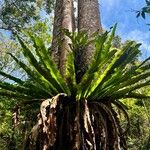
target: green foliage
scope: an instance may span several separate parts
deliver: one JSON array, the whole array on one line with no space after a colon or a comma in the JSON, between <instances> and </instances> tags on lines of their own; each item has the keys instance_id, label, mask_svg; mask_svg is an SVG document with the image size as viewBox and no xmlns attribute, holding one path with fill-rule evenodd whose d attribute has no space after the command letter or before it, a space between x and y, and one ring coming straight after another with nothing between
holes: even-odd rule
<instances>
[{"instance_id":1,"label":"green foliage","mask_svg":"<svg viewBox=\"0 0 150 150\"><path fill-rule=\"evenodd\" d=\"M17 124L16 128L13 128L13 115L14 109L18 103L19 102L14 99L8 99L0 97L0 136L0 144L1 148L0 149L6 150L17 149L17 150L22 149L24 138L25 138L35 122L38 112L39 105L38 107L37 104L36 104L32 102L31 104L24 104L19 106L18 110L19 112ZM32 109L32 113L31 111Z\"/></svg>"},{"instance_id":2,"label":"green foliage","mask_svg":"<svg viewBox=\"0 0 150 150\"><path fill-rule=\"evenodd\" d=\"M12 123L12 110L14 106L15 105L16 105L15 101L14 100L10 101L8 99L4 99L0 97L0 110L1 108L0 115L0 145L2 149L3 147L3 150L7 150L13 148L13 143L15 142L14 135L13 137L14 133ZM16 133L15 135L16 139L18 135ZM19 136L18 139L19 141Z\"/></svg>"},{"instance_id":3,"label":"green foliage","mask_svg":"<svg viewBox=\"0 0 150 150\"><path fill-rule=\"evenodd\" d=\"M146 17L145 16L146 14L150 14L150 1L149 0L145 0L146 4L146 6L144 6L141 10L136 12L137 14L138 15L135 17L139 17L140 16L145 19Z\"/></svg>"},{"instance_id":4,"label":"green foliage","mask_svg":"<svg viewBox=\"0 0 150 150\"><path fill-rule=\"evenodd\" d=\"M146 3L144 7L142 8L141 9L141 10L136 11L136 15L137 13L136 17L138 18L139 17L143 17L141 18L146 19L146 15L149 15L150 13L150 0L145 0ZM150 23L146 24L150 26Z\"/></svg>"},{"instance_id":5,"label":"green foliage","mask_svg":"<svg viewBox=\"0 0 150 150\"><path fill-rule=\"evenodd\" d=\"M150 105L149 100L144 100L126 99L128 100L124 100L124 104L128 107L128 113L130 120L130 129L128 133L128 145L130 150L148 150L150 147L150 140L149 142L150 134L150 117L149 113L150 109ZM122 122L121 120L123 126L124 126L126 121L121 117ZM146 92L149 92L149 89L144 88L143 90Z\"/></svg>"},{"instance_id":6,"label":"green foliage","mask_svg":"<svg viewBox=\"0 0 150 150\"><path fill-rule=\"evenodd\" d=\"M0 74L5 77L6 77L15 82L17 82L12 84L4 82L0 82L0 94L4 96L25 99L38 99L42 98L46 99L59 93L66 93L69 97L73 97L78 100L85 99L102 101L105 100L110 100L112 101L121 98L148 98L148 96L141 94L136 93L136 90L146 86L150 85L150 67L149 62L150 58L146 59L145 61L138 65L134 63L140 52L139 49L140 44L136 44L134 41L130 41L121 48L123 49L119 49L112 46L112 42L115 35L116 25L112 29L111 33L107 32L101 35L95 33L92 39L88 40L86 33L82 32L78 34L65 31L66 35L73 41L70 47L72 51L68 55L68 59L66 65L66 76L63 78L57 68L50 55L48 50L45 45L42 39L35 35L28 33L29 37L32 42L33 48L23 41L23 39L17 36L19 42L22 48L22 53L24 56L25 61L24 62L20 60L10 53L10 55L16 62L27 74L30 78L32 82L27 82L8 74L1 71ZM76 82L76 72L75 67L76 49L82 49L92 42L94 42L95 46L95 53L90 65L86 72L79 83Z\"/></svg>"},{"instance_id":7,"label":"green foliage","mask_svg":"<svg viewBox=\"0 0 150 150\"><path fill-rule=\"evenodd\" d=\"M26 33L26 32L32 34L30 35L34 34L38 35L41 39L43 39L44 42L47 47L47 45L50 46L52 38L52 34L50 28L48 27L52 25L51 22L50 24L51 20L50 21L49 23L46 19L45 21L37 21L33 24L35 25L29 25L25 28L24 29L25 32L24 33L26 36L25 37L22 33L22 37L23 35L26 39L28 37L28 33L27 36ZM31 42L30 39L27 41Z\"/></svg>"},{"instance_id":8,"label":"green foliage","mask_svg":"<svg viewBox=\"0 0 150 150\"><path fill-rule=\"evenodd\" d=\"M3 1L2 1L0 9L0 16L1 24L0 28L13 31L15 30L13 29L17 29L18 30L24 27L28 24L36 20L39 20L40 18L40 14L41 10L45 10L47 13L51 13L51 10L53 10L54 4L54 0L45 0L47 1L39 0L30 0L26 1L18 0L5 0Z\"/></svg>"},{"instance_id":9,"label":"green foliage","mask_svg":"<svg viewBox=\"0 0 150 150\"><path fill-rule=\"evenodd\" d=\"M108 35L108 31L102 35L98 35L95 40L96 49L95 54L90 66L78 85L77 99L87 98L95 100L96 99L102 100L103 99L113 99L122 98L127 96L130 97L134 97L134 96L132 92L133 91L145 85L149 85L149 79L148 81L144 80L149 77L150 73L150 72L144 69L146 66L143 67L144 63L141 65L137 66L133 65L129 67L128 65L134 61L137 57L139 53L138 47L139 49L140 44L136 44L132 41L126 44L121 50L116 48L112 48L111 46L116 26L115 26L112 31L110 35ZM142 80L146 81L143 83L144 82L141 83L137 81L144 81ZM150 69L148 63L148 70ZM146 71L145 75L144 71ZM117 85L120 84L119 86Z\"/></svg>"},{"instance_id":10,"label":"green foliage","mask_svg":"<svg viewBox=\"0 0 150 150\"><path fill-rule=\"evenodd\" d=\"M24 70L29 78L24 79L8 73L0 69L0 75L4 78L11 80L11 83L6 80L0 81L0 96L9 98L9 104L15 105L13 98L17 99L20 106L24 106L25 112L22 116L22 120L25 120L24 117L34 122L37 111L38 104L45 99L50 98L60 93L66 93L70 100L84 100L100 102L109 102L115 104L124 114L127 117L124 105L117 99L124 98L150 98L149 93L140 93L136 90L150 85L150 58L148 58L144 61L140 63L135 63L140 52L139 49L140 44L130 41L123 45L120 49L115 47L113 44L113 40L115 36L116 24L110 32L106 32L100 35L98 33L94 33L90 40L85 32L77 33L71 33L65 30L64 31L71 40L70 48L71 50L68 55L66 65L65 76L61 75L51 57L49 50L45 44L45 41L35 34L28 32L24 34L28 36L28 40L24 40L26 36L16 36L21 46L21 51L22 53L19 58L10 52L9 54L22 70ZM83 49L91 43L95 43L95 53L87 70L81 79L79 83L77 83L77 73L75 61L78 50ZM5 111L5 117L1 116L2 119L0 131L7 134L10 129L10 137L13 134L11 121L11 110ZM31 122L28 124L21 124L20 130L16 132L15 138L19 140L23 137L18 136L25 132L23 128L31 128ZM136 115L134 114L130 116L135 124ZM30 109L34 110L35 115L31 115ZM6 103L1 103L3 108ZM102 109L108 111L106 107ZM113 114L107 113L111 116ZM4 142L3 138L1 142ZM130 146L133 146L132 142ZM147 141L146 139L143 143Z\"/></svg>"},{"instance_id":11,"label":"green foliage","mask_svg":"<svg viewBox=\"0 0 150 150\"><path fill-rule=\"evenodd\" d=\"M12 116L10 109L15 104L14 101L12 101L9 103L8 104L6 99L1 99L0 104L0 110L1 108L0 117L0 134L2 134L2 133L6 136L11 136L12 132L12 126L11 128L12 118L11 120Z\"/></svg>"},{"instance_id":12,"label":"green foliage","mask_svg":"<svg viewBox=\"0 0 150 150\"><path fill-rule=\"evenodd\" d=\"M17 67L15 67L13 59L9 57L6 53L10 52L16 55L17 56L18 56L18 52L20 48L16 42L14 40L10 39L9 39L6 37L1 33L0 34L0 70L4 70L9 73L10 72L16 68L17 70Z\"/></svg>"},{"instance_id":13,"label":"green foliage","mask_svg":"<svg viewBox=\"0 0 150 150\"><path fill-rule=\"evenodd\" d=\"M13 83L11 82L16 79L15 78L11 81L6 79L8 79L11 78L10 75L17 76L18 76L22 79L24 79L28 78L28 77L22 69L16 63L13 58L8 55L10 52L18 58L22 59L22 54L20 54L21 47L17 40L15 38L11 39L7 37L6 37L1 33L0 32L1 37L0 38L0 72L3 74L2 72L7 72L7 74L10 74L9 77L6 74L2 76L0 76L0 80L8 80L6 81ZM33 33L39 36L43 39L44 43L45 44L47 48L49 48L51 43L51 33L48 27L47 22L48 21L40 22L36 21L34 25L26 27L25 30L25 31L29 31L31 35ZM25 35L20 33L19 36L23 38L23 40L27 42L30 48L32 48L31 44L31 40ZM14 82L18 83L20 79Z\"/></svg>"},{"instance_id":14,"label":"green foliage","mask_svg":"<svg viewBox=\"0 0 150 150\"><path fill-rule=\"evenodd\" d=\"M146 4L147 5L143 7L141 11L137 11L137 17L142 16L142 18L146 19L145 18L145 14L150 14L150 1L149 0L145 0Z\"/></svg>"}]
</instances>

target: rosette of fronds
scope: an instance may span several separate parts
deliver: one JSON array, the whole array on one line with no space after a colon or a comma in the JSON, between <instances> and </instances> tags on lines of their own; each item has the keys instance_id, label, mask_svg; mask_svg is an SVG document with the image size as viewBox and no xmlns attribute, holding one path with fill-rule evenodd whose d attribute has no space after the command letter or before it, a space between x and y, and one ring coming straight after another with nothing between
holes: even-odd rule
<instances>
[{"instance_id":1,"label":"rosette of fronds","mask_svg":"<svg viewBox=\"0 0 150 150\"><path fill-rule=\"evenodd\" d=\"M140 44L136 44L133 41L129 42L120 49L116 48L112 46L112 41L115 35L116 24L110 32L106 32L100 35L96 33L90 41L86 33L71 33L65 31L66 35L71 39L70 49L71 49L67 57L65 75L62 76L58 70L42 40L37 36L30 36L34 48L30 49L24 41L19 36L17 37L22 47L22 51L25 61L20 60L11 54L10 55L16 62L27 74L30 78L29 82L0 71L1 75L15 82L12 83L4 82L0 82L0 95L8 97L18 98L23 102L38 102L44 100L41 105L37 123L33 128L26 143L25 149L41 149L45 150L50 149L72 150L74 149L79 150L89 149L93 150L106 149L127 149L125 134L126 130L121 128L118 117L117 110L123 113L127 119L129 121L125 106L123 104L119 99L128 98L148 98L150 97L137 92L140 88L145 87L150 85L150 65L149 58L139 64L133 62L137 59L139 52L139 48ZM80 80L80 82L77 82L76 66L75 62L77 50L85 48L91 43L95 45L95 53L87 70ZM129 123L127 123L128 128Z\"/></svg>"}]
</instances>

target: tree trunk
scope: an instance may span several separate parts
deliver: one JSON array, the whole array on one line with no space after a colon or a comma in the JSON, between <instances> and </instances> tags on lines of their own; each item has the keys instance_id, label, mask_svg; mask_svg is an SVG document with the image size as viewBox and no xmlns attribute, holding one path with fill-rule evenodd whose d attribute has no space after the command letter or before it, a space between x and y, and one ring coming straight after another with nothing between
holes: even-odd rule
<instances>
[{"instance_id":1,"label":"tree trunk","mask_svg":"<svg viewBox=\"0 0 150 150\"><path fill-rule=\"evenodd\" d=\"M101 34L102 32L102 27L100 17L99 7L98 0L78 0L78 31L86 31L90 39L91 37L91 36L94 32L99 31ZM85 49L80 52L80 56L78 56L78 58L77 69L81 69L78 72L78 77L81 78L81 77L85 72L88 66L92 56L93 56L94 49L94 45L92 44Z\"/></svg>"},{"instance_id":2,"label":"tree trunk","mask_svg":"<svg viewBox=\"0 0 150 150\"><path fill-rule=\"evenodd\" d=\"M101 150L121 150L119 149L127 150L126 140L125 140L123 131L119 123L118 114L114 110L111 102L107 99L100 101L88 101L85 99L81 99L78 101L73 97L69 97L65 94L61 93L53 97L42 102L40 109L40 112L38 116L38 122L33 128L26 142L25 150ZM73 18L73 0L57 0L56 3L53 35L52 48L52 54L60 70L62 75L64 75L66 57L69 47L70 39L63 34L60 29L64 28L70 30L68 31L73 31L73 25L74 27ZM90 39L93 33L98 30L102 33L102 29L100 21L98 0L78 0L78 31L86 30ZM88 66L94 51L94 45L88 45L85 49L77 50L77 55L78 55L75 59L77 78L80 80L86 70ZM121 106L119 103L115 106ZM124 108L121 109L124 111Z\"/></svg>"},{"instance_id":3,"label":"tree trunk","mask_svg":"<svg viewBox=\"0 0 150 150\"><path fill-rule=\"evenodd\" d=\"M73 4L73 0L57 0L56 3L55 10L54 27L53 32L52 49L52 56L58 67L58 68L63 76L65 68L65 66L66 57L68 50L69 52L69 47L68 43L70 43L71 42L69 38L65 36L63 32L62 33L62 29L68 29L71 33L73 30L74 25L73 16L73 10L72 12Z\"/></svg>"},{"instance_id":4,"label":"tree trunk","mask_svg":"<svg viewBox=\"0 0 150 150\"><path fill-rule=\"evenodd\" d=\"M101 21L100 20L100 16L99 7L98 0L78 0L78 27L79 31L84 30L86 30L89 36L94 32L98 30L102 31Z\"/></svg>"}]
</instances>

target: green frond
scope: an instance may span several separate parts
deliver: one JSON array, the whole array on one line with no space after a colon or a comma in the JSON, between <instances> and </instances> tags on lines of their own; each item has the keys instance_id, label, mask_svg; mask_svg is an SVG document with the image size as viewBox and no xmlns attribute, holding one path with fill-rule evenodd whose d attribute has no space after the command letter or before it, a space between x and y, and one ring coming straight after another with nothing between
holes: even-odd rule
<instances>
[{"instance_id":1,"label":"green frond","mask_svg":"<svg viewBox=\"0 0 150 150\"><path fill-rule=\"evenodd\" d=\"M48 81L46 80L45 79L43 76L42 77L40 73L35 70L34 72L31 67L29 67L25 64L16 58L16 57L9 53L9 54L16 62L24 71L25 69L25 72L29 75L32 80L33 78L33 82L34 80L38 85L43 87L44 90L45 88L45 90L48 94L53 95L53 92L55 94L53 90L52 88L51 90L51 88Z\"/></svg>"},{"instance_id":2,"label":"green frond","mask_svg":"<svg viewBox=\"0 0 150 150\"><path fill-rule=\"evenodd\" d=\"M108 32L105 32L104 34L96 36L95 42L95 46L96 48L94 56L88 69L84 75L83 76L80 83L79 82L78 89L78 98L79 100L81 96L83 91L84 91L91 85L88 83L91 83L94 77L96 72L102 68L102 64L104 64L108 60L114 55L116 51L113 51L108 54L105 58L106 59L101 59L101 54L104 52L102 51L105 41L107 40Z\"/></svg>"},{"instance_id":3,"label":"green frond","mask_svg":"<svg viewBox=\"0 0 150 150\"><path fill-rule=\"evenodd\" d=\"M0 95L4 97L10 98L21 99L19 100L28 99L32 99L33 97L26 95L16 92L13 92L2 89L0 89Z\"/></svg>"},{"instance_id":4,"label":"green frond","mask_svg":"<svg viewBox=\"0 0 150 150\"><path fill-rule=\"evenodd\" d=\"M35 50L38 57L39 57L40 61L46 70L47 74L48 74L49 78L48 80L57 87L58 84L58 88L61 93L61 91L68 94L69 96L70 92L65 82L64 81L64 80L57 68L56 65L51 58L50 54L46 48L42 39L37 36L34 36L30 35L31 40L33 41Z\"/></svg>"},{"instance_id":5,"label":"green frond","mask_svg":"<svg viewBox=\"0 0 150 150\"><path fill-rule=\"evenodd\" d=\"M124 95L136 90L146 86L149 86L150 84L150 80L148 80L142 83L138 82L138 83L132 86L132 85L123 89L117 91L113 93L114 95L117 94L115 95L120 95L121 97L121 94L123 98ZM112 95L113 94L111 94L111 95Z\"/></svg>"},{"instance_id":6,"label":"green frond","mask_svg":"<svg viewBox=\"0 0 150 150\"><path fill-rule=\"evenodd\" d=\"M19 37L18 35L18 39L22 47L22 50L24 55L26 59L28 59L29 64L32 65L34 70L41 76L46 80L47 80L48 83L52 90L56 93L63 92L62 90L56 81L47 70L47 68L43 68L40 64L36 59L32 53L24 43Z\"/></svg>"},{"instance_id":7,"label":"green frond","mask_svg":"<svg viewBox=\"0 0 150 150\"><path fill-rule=\"evenodd\" d=\"M0 75L1 75L15 82L15 84L8 83L4 82L0 82L0 90L3 95L5 90L7 95L16 96L16 94L21 93L25 97L29 96L30 97L38 99L38 97L45 98L53 96L59 93L66 93L68 97L76 97L77 100L82 100L82 99L102 101L107 99L113 101L117 99L130 97L133 98L146 98L150 97L141 94L133 93L138 89L150 85L150 57L140 63L135 63L140 53L139 48L141 44L137 44L133 41L129 42L120 49L115 48L111 45L114 38L117 24L113 27L111 32L106 32L102 34L95 33L89 38L86 32L81 32L77 33L75 32L71 33L67 30L63 30L64 34L70 38L73 43L69 45L72 51L68 53L66 61L66 68L64 78L63 78L52 59L47 48L46 47L43 40L39 37L35 35L28 34L33 44L30 49L27 45L18 35L17 37L19 42L22 47L22 50L26 64L11 54L10 55L16 62L27 74L30 77L31 81L27 82L1 71L0 70ZM90 64L87 69L87 70L81 79L79 83L76 82L76 74L77 70L75 70L76 55L79 51L79 49L83 49L87 47L91 43L95 43L95 52L92 59Z\"/></svg>"},{"instance_id":8,"label":"green frond","mask_svg":"<svg viewBox=\"0 0 150 150\"><path fill-rule=\"evenodd\" d=\"M73 96L74 95L75 97L77 88L76 78L75 69L74 60L74 56L72 52L70 52L67 57L66 65L65 78L65 79L70 90Z\"/></svg>"},{"instance_id":9,"label":"green frond","mask_svg":"<svg viewBox=\"0 0 150 150\"><path fill-rule=\"evenodd\" d=\"M127 66L125 65L127 65L133 62L138 57L139 53L140 52L138 48L139 48L141 44L134 44L132 40L131 42L130 42L121 49L125 49L124 53L123 54L119 59L114 65L114 68L120 67L118 68L123 69Z\"/></svg>"},{"instance_id":10,"label":"green frond","mask_svg":"<svg viewBox=\"0 0 150 150\"><path fill-rule=\"evenodd\" d=\"M78 86L78 94L79 98L78 98L79 100L81 96L82 98L84 94L88 93L92 85L93 84L88 84L93 82L95 82L93 81L98 79L97 75L98 77L99 73L100 75L104 67L106 67L105 65L109 64L110 59L114 56L117 50L115 49L114 49L106 56L108 57L104 57L106 58L102 60L100 64L97 63L98 67L93 70L93 71L92 73L92 69L93 68L89 69L89 73L88 71L86 72Z\"/></svg>"},{"instance_id":11,"label":"green frond","mask_svg":"<svg viewBox=\"0 0 150 150\"><path fill-rule=\"evenodd\" d=\"M140 65L136 66L132 64L137 58L139 54L140 53L139 48L141 44L137 44L133 41L128 42L122 49L111 48L111 43L114 36L115 35L116 25L115 25L110 35L108 35L108 32L103 33L105 34L100 35L95 38L95 53L90 65L88 69L84 75L83 76L80 83L77 86L77 95L76 97L78 100L84 98L94 99L98 99L111 96L116 92L121 89L127 88L128 90L128 86L132 86L132 89L137 88L139 87L133 85L146 79L150 76L149 72L147 72L150 68L150 66L146 64L149 60L149 58L144 61ZM142 84L141 87L148 85L148 83L146 84ZM105 53L107 49L107 54L105 54ZM131 67L128 66L130 63Z\"/></svg>"},{"instance_id":12,"label":"green frond","mask_svg":"<svg viewBox=\"0 0 150 150\"><path fill-rule=\"evenodd\" d=\"M87 33L84 31L78 33L76 32L72 32L72 33L68 31L70 30L64 29L63 29L64 34L69 37L73 44L70 44L70 46L71 50L75 52L78 51L79 48L83 48L82 49L84 48L92 42L94 40L90 40L88 37Z\"/></svg>"},{"instance_id":13,"label":"green frond","mask_svg":"<svg viewBox=\"0 0 150 150\"><path fill-rule=\"evenodd\" d=\"M7 78L13 81L14 81L19 84L23 84L25 82L20 79L13 76L2 71L0 71L0 75L2 75L2 76Z\"/></svg>"},{"instance_id":14,"label":"green frond","mask_svg":"<svg viewBox=\"0 0 150 150\"><path fill-rule=\"evenodd\" d=\"M90 93L91 95L93 91L94 92L97 87L102 83L100 82L104 82L102 81L107 77L105 76L109 75L109 73L111 70L113 66L123 53L125 51L121 50L117 50L117 51L114 57L111 62L107 65L106 69L101 73L101 71L99 71L96 75L93 80L93 83L91 83L91 88L90 92L86 95L84 96L86 97L90 96Z\"/></svg>"},{"instance_id":15,"label":"green frond","mask_svg":"<svg viewBox=\"0 0 150 150\"><path fill-rule=\"evenodd\" d=\"M44 94L42 89L39 89L39 87L34 86L30 84L30 86L29 88L29 84L25 84L24 82L24 86L22 85L12 84L5 82L1 82L0 80L0 88L3 89L8 90L6 91L21 93L25 95L32 96L30 97L37 98L45 98L50 96L50 95L44 92Z\"/></svg>"},{"instance_id":16,"label":"green frond","mask_svg":"<svg viewBox=\"0 0 150 150\"><path fill-rule=\"evenodd\" d=\"M121 95L114 95L113 98L118 99L124 99L128 98L141 99L150 99L150 96L144 94L134 93L136 92L131 92L123 96Z\"/></svg>"},{"instance_id":17,"label":"green frond","mask_svg":"<svg viewBox=\"0 0 150 150\"><path fill-rule=\"evenodd\" d=\"M124 81L120 81L120 83L118 80L119 84L117 84L113 85L113 89L112 87L113 91L111 91L108 93L112 95L114 92L115 92L123 88L125 89L127 87L133 87L131 86L137 83L141 83L139 82L144 80L145 82L148 77L149 79L150 73L150 72L147 72L136 76L134 76L131 78L125 79Z\"/></svg>"},{"instance_id":18,"label":"green frond","mask_svg":"<svg viewBox=\"0 0 150 150\"><path fill-rule=\"evenodd\" d=\"M16 92L24 93L25 91L25 94L34 95L34 97L48 97L52 95L48 93L50 92L48 91L46 91L42 86L35 83L33 83L29 81L27 82L8 74L4 72L0 71L0 75L1 75L15 82L17 84L12 84L11 82L11 84L0 81L0 86L3 90L4 89L12 91L14 91L17 89L14 87L21 87L21 89L18 89L20 90Z\"/></svg>"},{"instance_id":19,"label":"green frond","mask_svg":"<svg viewBox=\"0 0 150 150\"><path fill-rule=\"evenodd\" d=\"M110 51L109 50L111 47L112 42L115 35L116 27L117 29L117 24L115 24L112 29L112 31L110 35L109 34L108 39L104 44L104 51L106 55L108 55L106 54Z\"/></svg>"},{"instance_id":20,"label":"green frond","mask_svg":"<svg viewBox=\"0 0 150 150\"><path fill-rule=\"evenodd\" d=\"M140 68L142 66L150 60L150 57L149 57L143 61L139 66Z\"/></svg>"},{"instance_id":21,"label":"green frond","mask_svg":"<svg viewBox=\"0 0 150 150\"><path fill-rule=\"evenodd\" d=\"M115 90L113 87L114 92L116 90L125 86L133 84L143 79L145 79L149 77L149 75L148 70L150 69L150 65L148 64L144 66L142 65L144 65L142 62L141 64L137 66L133 66L129 68L125 69L124 68L120 68L117 70L116 71L112 77L108 81L104 83L103 88L111 86L110 89L113 85L115 88ZM132 82L131 80L132 78ZM122 84L122 87L121 86Z\"/></svg>"},{"instance_id":22,"label":"green frond","mask_svg":"<svg viewBox=\"0 0 150 150\"><path fill-rule=\"evenodd\" d=\"M28 90L24 87L18 86L14 84L12 84L5 82L1 82L0 80L0 88L11 91L16 92L24 93L26 91L24 90Z\"/></svg>"},{"instance_id":23,"label":"green frond","mask_svg":"<svg viewBox=\"0 0 150 150\"><path fill-rule=\"evenodd\" d=\"M106 31L105 33L101 35L97 35L95 39L95 52L92 60L90 66L89 64L89 69L87 70L87 74L89 74L95 72L99 69L100 64L103 63L104 60L102 59L102 55L104 52L103 53L104 44L106 41L108 36L108 32ZM108 56L107 54L106 58Z\"/></svg>"}]
</instances>

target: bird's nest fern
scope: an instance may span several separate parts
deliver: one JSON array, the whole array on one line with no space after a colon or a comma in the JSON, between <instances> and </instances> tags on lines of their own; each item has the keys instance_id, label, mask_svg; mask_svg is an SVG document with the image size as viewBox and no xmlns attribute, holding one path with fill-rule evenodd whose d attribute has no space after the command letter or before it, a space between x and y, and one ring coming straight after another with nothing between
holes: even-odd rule
<instances>
[{"instance_id":1,"label":"bird's nest fern","mask_svg":"<svg viewBox=\"0 0 150 150\"><path fill-rule=\"evenodd\" d=\"M65 74L62 76L58 70L42 40L37 36L29 35L35 49L30 49L21 38L17 36L18 40L22 47L22 51L28 65L11 54L10 55L16 62L27 74L31 78L28 82L4 72L0 70L0 75L1 75L15 82L14 83L4 82L0 81L0 95L3 96L21 99L21 102L40 102L41 99L45 99L41 105L38 123L36 125L33 129L27 141L26 149L59 149L63 150L82 149L97 150L104 149L112 149L116 150L122 148L127 150L126 140L124 136L125 131L121 128L116 110L119 109L129 121L124 104L118 99L127 98L148 98L150 97L136 92L140 88L150 85L150 65L149 58L139 64L134 63L139 54L139 48L140 44L136 44L132 41L129 42L120 49L113 47L112 42L115 35L116 24L110 32L106 32L100 35L99 34L95 34L92 40L88 40L88 35L81 33L71 33L65 31L66 35L71 39L70 49L71 49L67 57ZM76 50L86 47L91 43L95 44L95 52L88 68L78 83L76 80L77 78L75 67L75 60Z\"/></svg>"}]
</instances>

